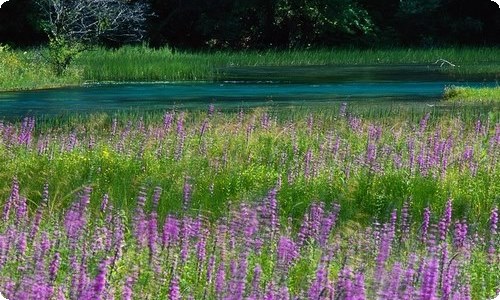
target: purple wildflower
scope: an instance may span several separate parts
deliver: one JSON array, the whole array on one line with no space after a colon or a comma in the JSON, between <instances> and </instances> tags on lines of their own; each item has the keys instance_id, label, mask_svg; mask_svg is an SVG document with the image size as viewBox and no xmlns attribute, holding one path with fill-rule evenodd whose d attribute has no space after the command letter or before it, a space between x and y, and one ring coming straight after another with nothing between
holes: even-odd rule
<instances>
[{"instance_id":1,"label":"purple wildflower","mask_svg":"<svg viewBox=\"0 0 500 300\"><path fill-rule=\"evenodd\" d=\"M167 247L167 249L171 245L175 243L179 240L179 232L180 234L179 224L178 220L175 217L169 216L165 219L164 227L163 225L162 246L163 248Z\"/></svg>"},{"instance_id":2,"label":"purple wildflower","mask_svg":"<svg viewBox=\"0 0 500 300\"><path fill-rule=\"evenodd\" d=\"M431 212L428 206L424 209L423 218L422 228L421 235L422 241L424 244L427 240L428 231L430 224L430 220Z\"/></svg>"},{"instance_id":3,"label":"purple wildflower","mask_svg":"<svg viewBox=\"0 0 500 300\"><path fill-rule=\"evenodd\" d=\"M2 214L2 218L6 223L9 219L10 211L12 207L13 206L17 205L17 204L19 200L19 183L16 178L14 178L12 184L10 195L4 206L3 215Z\"/></svg>"},{"instance_id":4,"label":"purple wildflower","mask_svg":"<svg viewBox=\"0 0 500 300\"><path fill-rule=\"evenodd\" d=\"M423 280L420 292L420 300L433 300L437 299L437 285L439 274L439 264L437 258L431 258L427 260L423 275Z\"/></svg>"},{"instance_id":5,"label":"purple wildflower","mask_svg":"<svg viewBox=\"0 0 500 300\"><path fill-rule=\"evenodd\" d=\"M296 244L289 237L285 236L281 236L278 242L277 249L277 255L278 263L283 268L284 272L288 267L299 255Z\"/></svg>"},{"instance_id":6,"label":"purple wildflower","mask_svg":"<svg viewBox=\"0 0 500 300\"><path fill-rule=\"evenodd\" d=\"M169 300L180 300L181 298L180 288L179 284L179 280L177 276L178 275L174 275L171 280L169 290Z\"/></svg>"},{"instance_id":7,"label":"purple wildflower","mask_svg":"<svg viewBox=\"0 0 500 300\"><path fill-rule=\"evenodd\" d=\"M187 175L184 180L183 197L183 208L184 212L186 212L189 206L191 198L192 190L192 186L190 182L190 179Z\"/></svg>"},{"instance_id":8,"label":"purple wildflower","mask_svg":"<svg viewBox=\"0 0 500 300\"><path fill-rule=\"evenodd\" d=\"M106 285L106 279L108 264L108 262L105 258L100 264L96 278L94 279L93 286L93 297L92 299L98 300L103 299L103 295Z\"/></svg>"}]
</instances>

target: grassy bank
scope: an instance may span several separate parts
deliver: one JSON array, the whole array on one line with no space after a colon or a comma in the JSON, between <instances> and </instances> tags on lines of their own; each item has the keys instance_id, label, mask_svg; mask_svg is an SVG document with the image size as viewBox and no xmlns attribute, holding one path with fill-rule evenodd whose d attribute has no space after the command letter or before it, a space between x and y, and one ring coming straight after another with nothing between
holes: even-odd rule
<instances>
[{"instance_id":1,"label":"grassy bank","mask_svg":"<svg viewBox=\"0 0 500 300\"><path fill-rule=\"evenodd\" d=\"M498 77L500 49L496 48L397 49L379 50L311 50L222 52L200 53L177 51L168 48L156 49L140 46L133 47L129 46L115 50L109 50L98 48L81 54L63 76L58 78L51 74L50 67L43 58L44 50L23 52L19 51L0 51L0 63L3 67L0 72L0 90L33 89L55 86L79 84L85 81L168 81L191 80L215 80L224 78L224 68L239 66L297 66L320 65L385 64L407 64L422 63L431 65L443 58L456 66L440 61L435 65L442 65L442 71L458 75L465 74L493 78Z\"/></svg>"},{"instance_id":2,"label":"grassy bank","mask_svg":"<svg viewBox=\"0 0 500 300\"><path fill-rule=\"evenodd\" d=\"M444 100L448 102L465 103L500 103L500 86L489 88L475 88L455 86L452 86L445 89L444 96Z\"/></svg>"},{"instance_id":3,"label":"grassy bank","mask_svg":"<svg viewBox=\"0 0 500 300\"><path fill-rule=\"evenodd\" d=\"M4 46L0 45L0 91L4 90L25 90L40 89L82 84L84 82L82 69L78 67L73 66L66 71L63 76L56 76L44 56L44 51L40 51L34 50L28 51L12 50Z\"/></svg>"}]
</instances>

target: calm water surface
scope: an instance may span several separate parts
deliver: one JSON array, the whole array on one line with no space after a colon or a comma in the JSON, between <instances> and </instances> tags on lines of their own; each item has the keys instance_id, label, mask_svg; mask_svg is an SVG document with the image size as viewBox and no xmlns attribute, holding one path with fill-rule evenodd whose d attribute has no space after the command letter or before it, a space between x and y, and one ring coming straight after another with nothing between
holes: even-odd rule
<instances>
[{"instance_id":1,"label":"calm water surface","mask_svg":"<svg viewBox=\"0 0 500 300\"><path fill-rule=\"evenodd\" d=\"M177 108L190 108L205 107L209 103L228 108L261 106L266 105L282 106L291 105L316 105L342 101L361 101L385 103L424 103L428 105L434 105L442 95L444 88L451 85L477 86L494 86L498 83L478 78L454 78L441 72L438 67L419 65L395 65L391 66L348 66L336 67L332 66L300 67L229 68L222 70L230 80L219 82L132 83L112 84L88 84L81 87L65 88L36 91L6 92L0 94L0 117L14 117L26 115L54 115L78 112L112 111L134 109L149 110Z\"/></svg>"}]
</instances>

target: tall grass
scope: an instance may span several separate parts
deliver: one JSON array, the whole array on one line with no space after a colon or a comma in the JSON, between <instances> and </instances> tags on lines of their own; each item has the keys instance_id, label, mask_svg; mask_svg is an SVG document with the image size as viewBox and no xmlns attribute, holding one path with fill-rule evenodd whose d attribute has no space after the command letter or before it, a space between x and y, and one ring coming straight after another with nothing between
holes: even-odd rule
<instances>
[{"instance_id":1,"label":"tall grass","mask_svg":"<svg viewBox=\"0 0 500 300\"><path fill-rule=\"evenodd\" d=\"M377 50L341 49L269 51L220 52L200 53L193 52L175 51L169 48L153 49L146 47L137 47L126 46L113 51L100 48L87 52L79 58L77 63L86 70L84 75L87 80L102 81L139 81L190 80L211 80L224 79L225 74L223 68L243 66L295 66L328 65L387 64L408 64L421 63L430 65L441 59L445 59L454 63L457 67L443 66L443 72L479 74L492 77L498 75L499 58L500 52L498 48L457 48L435 49L395 49Z\"/></svg>"},{"instance_id":2,"label":"tall grass","mask_svg":"<svg viewBox=\"0 0 500 300\"><path fill-rule=\"evenodd\" d=\"M451 86L446 88L444 94L444 100L448 102L471 103L500 103L500 86L489 88L475 88L455 86Z\"/></svg>"}]
</instances>

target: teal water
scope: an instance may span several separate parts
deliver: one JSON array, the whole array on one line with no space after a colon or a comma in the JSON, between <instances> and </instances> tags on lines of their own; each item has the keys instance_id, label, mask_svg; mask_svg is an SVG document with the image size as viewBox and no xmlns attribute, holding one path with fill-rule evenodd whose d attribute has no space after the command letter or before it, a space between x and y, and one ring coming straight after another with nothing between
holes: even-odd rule
<instances>
[{"instance_id":1,"label":"teal water","mask_svg":"<svg viewBox=\"0 0 500 300\"><path fill-rule=\"evenodd\" d=\"M411 66L396 66L377 67L369 66L334 67L254 68L237 68L224 70L230 80L222 82L133 83L107 84L88 84L81 87L64 88L33 91L5 92L0 93L0 117L12 117L28 115L54 115L78 112L112 111L134 109L147 110L206 107L210 103L227 108L265 106L310 105L325 104L342 101L366 101L384 103L390 102L407 103L425 103L433 106L441 97L445 87L450 85L477 86L496 86L496 82L456 79L439 72L434 68L419 65Z\"/></svg>"}]
</instances>

